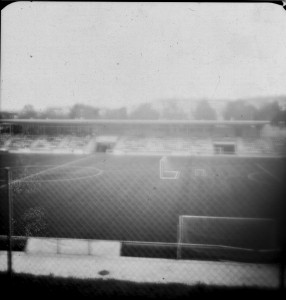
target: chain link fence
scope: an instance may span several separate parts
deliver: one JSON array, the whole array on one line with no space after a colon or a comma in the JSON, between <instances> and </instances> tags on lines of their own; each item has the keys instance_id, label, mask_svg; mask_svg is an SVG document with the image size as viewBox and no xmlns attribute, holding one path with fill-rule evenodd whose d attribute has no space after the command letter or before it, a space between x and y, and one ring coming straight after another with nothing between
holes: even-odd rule
<instances>
[{"instance_id":1,"label":"chain link fence","mask_svg":"<svg viewBox=\"0 0 286 300\"><path fill-rule=\"evenodd\" d=\"M9 232L11 236L12 266L14 274L23 273L85 278L104 278L148 282L194 284L201 283L224 286L252 286L277 289L284 287L284 275L285 211L283 182L285 178L284 159L225 157L174 157L138 156L99 154L77 157L70 155L25 155L1 154L0 185L1 209L1 258L0 269L5 272L9 266Z\"/></svg>"}]
</instances>

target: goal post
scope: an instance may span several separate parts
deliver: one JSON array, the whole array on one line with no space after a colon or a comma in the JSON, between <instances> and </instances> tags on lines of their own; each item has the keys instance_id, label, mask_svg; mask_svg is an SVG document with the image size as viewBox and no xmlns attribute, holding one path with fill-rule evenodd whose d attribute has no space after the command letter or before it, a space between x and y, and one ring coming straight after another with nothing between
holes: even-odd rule
<instances>
[{"instance_id":1,"label":"goal post","mask_svg":"<svg viewBox=\"0 0 286 300\"><path fill-rule=\"evenodd\" d=\"M178 258L186 258L190 256L206 257L220 259L249 261L254 260L264 260L269 261L275 258L279 251L277 236L277 230L276 221L272 219L256 218L219 217L201 216L194 216L180 215L179 219L177 255Z\"/></svg>"}]
</instances>

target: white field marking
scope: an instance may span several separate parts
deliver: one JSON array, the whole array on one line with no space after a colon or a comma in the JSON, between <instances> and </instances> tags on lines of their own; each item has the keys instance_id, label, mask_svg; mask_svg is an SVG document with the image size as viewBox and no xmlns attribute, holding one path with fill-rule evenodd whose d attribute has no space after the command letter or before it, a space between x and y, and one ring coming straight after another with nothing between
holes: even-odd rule
<instances>
[{"instance_id":1,"label":"white field marking","mask_svg":"<svg viewBox=\"0 0 286 300\"><path fill-rule=\"evenodd\" d=\"M159 162L159 167L160 179L172 179L170 180L178 179L180 172L178 171L170 171L165 169L165 165L164 165L166 160L166 156L164 157L162 157ZM168 177L165 175L169 174L172 177Z\"/></svg>"},{"instance_id":2,"label":"white field marking","mask_svg":"<svg viewBox=\"0 0 286 300\"><path fill-rule=\"evenodd\" d=\"M26 183L36 182L61 182L68 181L81 180L96 177L102 174L103 172L103 170L93 167L77 167L73 166L75 167L68 167L71 168L90 169L96 170L99 172L97 173L92 175L88 175L79 177L72 178L54 179L40 180L42 179L30 180L26 180L22 178L22 182L28 182ZM50 170L49 168L47 171ZM13 181L12 183L14 183Z\"/></svg>"},{"instance_id":3,"label":"white field marking","mask_svg":"<svg viewBox=\"0 0 286 300\"><path fill-rule=\"evenodd\" d=\"M228 217L202 216L198 216L180 215L179 218L179 226L181 229L179 236L178 249L179 249L181 245L189 245L192 247L203 247L201 246L208 248L223 248L228 249L249 251L253 251L255 249L250 248L246 248L231 246L223 245L201 244L195 244L187 243L183 242L184 224L184 220L192 218L216 219L225 220L232 220L253 221L260 221L270 223L270 222L275 226L274 229L276 229L276 221L272 219L266 218L250 218L232 217ZM282 250L279 248L272 248L270 249L260 249L257 251L262 252L269 252ZM178 250L177 254L180 251Z\"/></svg>"},{"instance_id":4,"label":"white field marking","mask_svg":"<svg viewBox=\"0 0 286 300\"><path fill-rule=\"evenodd\" d=\"M206 173L205 169L195 169L195 176L206 177Z\"/></svg>"},{"instance_id":5,"label":"white field marking","mask_svg":"<svg viewBox=\"0 0 286 300\"><path fill-rule=\"evenodd\" d=\"M215 249L220 248L224 249L248 251L263 252L276 252L281 250L281 248L262 249L257 250L252 248L247 248L232 246L223 245L209 244L196 244L181 242L180 245L185 247L196 248L210 248Z\"/></svg>"},{"instance_id":6,"label":"white field marking","mask_svg":"<svg viewBox=\"0 0 286 300\"><path fill-rule=\"evenodd\" d=\"M177 247L177 259L181 259L182 247L198 248L223 249L249 251L251 252L255 250L251 248L236 247L234 246L221 245L209 244L199 244L187 243L183 241L184 239L184 220L186 217L189 218L205 218L204 216L194 216L180 215L179 218L178 238L178 242L175 244ZM275 223L272 219L252 218L224 217L208 217L206 218L218 219L234 219L239 220L237 219L244 220L267 221L275 224ZM279 248L273 248L271 249L260 249L257 251L262 252L276 252L280 250Z\"/></svg>"},{"instance_id":7,"label":"white field marking","mask_svg":"<svg viewBox=\"0 0 286 300\"><path fill-rule=\"evenodd\" d=\"M119 243L125 244L142 245L142 246L146 245L163 246L178 246L178 241L177 243L173 242L149 242L145 241L123 240L118 240ZM249 251L253 251L253 249L251 248L244 248L232 246L221 245L203 244L199 244L187 243L181 242L181 245L187 247L192 247L196 248L197 247L216 248L220 248L239 249ZM282 250L279 248L275 248L271 249L263 249L257 250L260 252L266 252L277 251ZM96 240L80 238L78 239L74 239L74 240L90 242L91 241L99 241L106 242L106 240ZM43 237L35 237L39 240L46 240L53 241L59 238ZM25 236L11 236L15 239L27 238ZM63 241L67 240L72 240L69 238L60 238L58 239ZM1 237L5 237L7 236L1 235L0 236ZM180 242L180 237L179 240Z\"/></svg>"},{"instance_id":8,"label":"white field marking","mask_svg":"<svg viewBox=\"0 0 286 300\"><path fill-rule=\"evenodd\" d=\"M179 218L202 218L207 219L205 218L212 219L218 219L231 220L235 219L236 220L246 220L251 221L249 220L258 221L270 221L275 223L275 221L274 219L266 218L258 218L240 217L226 217L208 216L200 216L180 215Z\"/></svg>"},{"instance_id":9,"label":"white field marking","mask_svg":"<svg viewBox=\"0 0 286 300\"><path fill-rule=\"evenodd\" d=\"M58 165L54 167L47 169L44 170L34 174L29 175L25 177L15 180L11 182L10 183L10 184L14 184L14 183L23 181L28 178L31 178L38 175L46 173L49 171L54 170L70 165L70 164L78 162L91 157L94 155L89 155L89 156L81 158L75 161L68 162L64 164L60 165ZM0 185L0 189L4 188L7 185L2 185L1 187Z\"/></svg>"},{"instance_id":10,"label":"white field marking","mask_svg":"<svg viewBox=\"0 0 286 300\"><path fill-rule=\"evenodd\" d=\"M259 164L257 162L256 164L257 166L266 173L270 176L276 181L280 183L282 183L280 179L265 168Z\"/></svg>"},{"instance_id":11,"label":"white field marking","mask_svg":"<svg viewBox=\"0 0 286 300\"><path fill-rule=\"evenodd\" d=\"M211 244L197 244L181 242L180 237L179 237L177 243L172 242L166 243L168 242L151 242L131 241L127 240L119 241L123 244L130 244L144 246L144 245L163 246L180 246L192 248L221 248L237 250L251 251L266 252L275 252L281 250L281 248L262 249L256 250L258 249L247 248L232 246L223 245ZM178 256L178 251L177 254Z\"/></svg>"},{"instance_id":12,"label":"white field marking","mask_svg":"<svg viewBox=\"0 0 286 300\"><path fill-rule=\"evenodd\" d=\"M260 172L251 172L253 173L249 173L247 176L248 179L254 181L254 182L262 184L262 183L265 184L265 180L264 182L260 180L255 178L255 175L259 174L263 174Z\"/></svg>"},{"instance_id":13,"label":"white field marking","mask_svg":"<svg viewBox=\"0 0 286 300\"><path fill-rule=\"evenodd\" d=\"M268 181L259 179L256 178L256 175L263 174L265 177L265 172L261 173L263 172L251 172L253 173L249 173L247 176L248 179L254 182L261 184L265 184L270 185L274 183L272 181L272 183Z\"/></svg>"}]
</instances>

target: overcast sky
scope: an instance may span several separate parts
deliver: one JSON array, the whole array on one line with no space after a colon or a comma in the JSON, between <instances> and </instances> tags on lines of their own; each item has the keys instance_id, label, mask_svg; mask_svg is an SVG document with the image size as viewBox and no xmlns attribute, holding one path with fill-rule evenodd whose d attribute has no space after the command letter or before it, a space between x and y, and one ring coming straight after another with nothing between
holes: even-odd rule
<instances>
[{"instance_id":1,"label":"overcast sky","mask_svg":"<svg viewBox=\"0 0 286 300\"><path fill-rule=\"evenodd\" d=\"M26 104L31 104L39 110L49 106L70 106L77 102L99 106L120 107L167 98L185 98L234 99L246 97L276 95L286 95L286 13L280 5L262 3L212 3L117 3L35 2L17 2L6 7L1 14L2 29L1 42L1 109L20 109Z\"/></svg>"}]
</instances>

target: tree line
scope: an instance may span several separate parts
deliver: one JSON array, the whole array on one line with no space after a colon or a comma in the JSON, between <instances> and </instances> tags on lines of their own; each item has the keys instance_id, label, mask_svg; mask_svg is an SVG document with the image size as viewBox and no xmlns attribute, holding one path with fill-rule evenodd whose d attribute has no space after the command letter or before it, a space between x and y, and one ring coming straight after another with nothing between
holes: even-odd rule
<instances>
[{"instance_id":1,"label":"tree line","mask_svg":"<svg viewBox=\"0 0 286 300\"><path fill-rule=\"evenodd\" d=\"M184 120L188 119L201 120L218 120L218 115L216 111L207 100L200 100L197 104L192 113L183 108L175 101L166 101L161 109L155 109L151 103L143 103L139 105L134 109L132 111L128 112L126 107L124 107L113 109L103 109L89 105L79 103L74 105L68 110L56 107L49 107L42 111L38 111L31 105L25 105L22 110L17 113L16 117L20 119L106 119L127 119L134 120L138 119L145 120L156 120L160 119L171 120ZM270 121L274 124L278 124L280 122L286 122L286 110L280 107L277 101L265 103L258 108L244 100L236 100L227 102L222 113L222 118L225 120L266 120ZM6 112L1 112L1 118L9 118Z\"/></svg>"}]
</instances>

